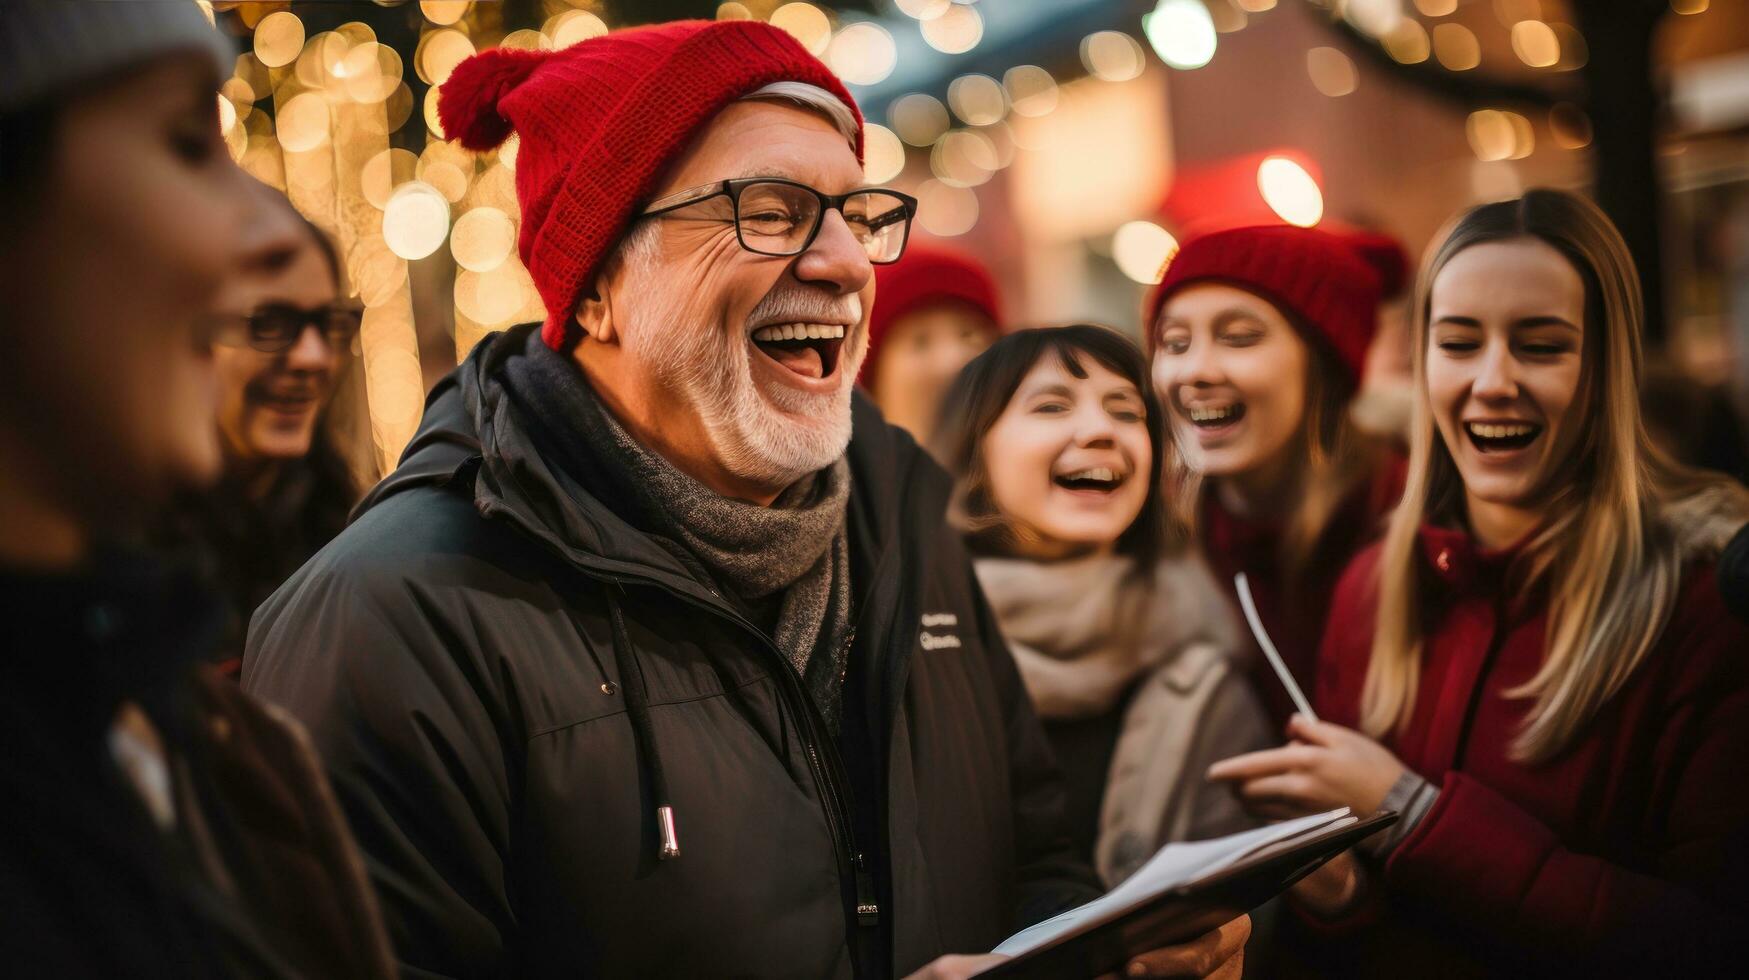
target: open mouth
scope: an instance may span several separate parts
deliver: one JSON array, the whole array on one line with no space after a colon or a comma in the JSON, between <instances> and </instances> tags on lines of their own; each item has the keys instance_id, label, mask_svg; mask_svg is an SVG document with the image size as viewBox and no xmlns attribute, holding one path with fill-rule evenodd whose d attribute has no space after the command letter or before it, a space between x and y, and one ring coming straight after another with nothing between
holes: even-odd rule
<instances>
[{"instance_id":1,"label":"open mouth","mask_svg":"<svg viewBox=\"0 0 1749 980\"><path fill-rule=\"evenodd\" d=\"M1225 406L1188 406L1183 410L1191 423L1200 428L1212 429L1219 428L1236 423L1244 416L1246 409L1244 403L1236 402Z\"/></svg>"},{"instance_id":2,"label":"open mouth","mask_svg":"<svg viewBox=\"0 0 1749 980\"><path fill-rule=\"evenodd\" d=\"M1109 467L1099 466L1053 475L1052 479L1055 484L1065 489L1078 492L1111 493L1122 485L1128 475L1119 473Z\"/></svg>"},{"instance_id":3,"label":"open mouth","mask_svg":"<svg viewBox=\"0 0 1749 980\"><path fill-rule=\"evenodd\" d=\"M847 330L843 324L789 323L765 326L752 331L751 339L757 348L775 362L802 377L817 379L829 377L836 371Z\"/></svg>"},{"instance_id":4,"label":"open mouth","mask_svg":"<svg viewBox=\"0 0 1749 980\"><path fill-rule=\"evenodd\" d=\"M1507 452L1525 448L1532 444L1543 432L1543 427L1533 423L1511 422L1488 423L1478 422L1465 422L1464 428L1473 445L1483 453Z\"/></svg>"}]
</instances>

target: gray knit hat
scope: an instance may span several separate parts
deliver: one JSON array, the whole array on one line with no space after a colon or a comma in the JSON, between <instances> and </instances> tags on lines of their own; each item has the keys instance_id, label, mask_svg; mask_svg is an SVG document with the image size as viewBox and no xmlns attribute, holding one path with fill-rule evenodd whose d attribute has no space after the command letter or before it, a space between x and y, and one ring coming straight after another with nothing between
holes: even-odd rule
<instances>
[{"instance_id":1,"label":"gray knit hat","mask_svg":"<svg viewBox=\"0 0 1749 980\"><path fill-rule=\"evenodd\" d=\"M0 0L0 111L13 109L87 78L179 51L203 52L213 58L221 79L232 73L236 51L231 41L216 32L194 0Z\"/></svg>"}]
</instances>

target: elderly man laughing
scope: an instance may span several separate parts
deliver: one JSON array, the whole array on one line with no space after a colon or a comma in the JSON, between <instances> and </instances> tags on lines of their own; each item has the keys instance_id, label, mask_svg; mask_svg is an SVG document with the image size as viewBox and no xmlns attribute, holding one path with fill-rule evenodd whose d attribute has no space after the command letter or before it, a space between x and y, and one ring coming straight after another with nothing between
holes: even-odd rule
<instances>
[{"instance_id":1,"label":"elderly man laughing","mask_svg":"<svg viewBox=\"0 0 1749 980\"><path fill-rule=\"evenodd\" d=\"M1092 874L1067 854L1049 753L962 550L943 524L947 479L851 390L865 349L873 265L900 257L916 205L905 194L862 186L860 116L841 84L789 36L758 22L683 22L613 34L554 52L488 51L457 68L439 103L447 132L477 150L519 134L520 251L550 311L545 323L489 337L432 395L419 435L352 525L261 607L252 625L244 687L288 707L310 727L371 868L401 957L412 975L885 977L916 970L963 977L989 958L941 956L989 949L1013 930L1096 895ZM1235 972L1244 921L1139 962L1161 975Z\"/></svg>"}]
</instances>

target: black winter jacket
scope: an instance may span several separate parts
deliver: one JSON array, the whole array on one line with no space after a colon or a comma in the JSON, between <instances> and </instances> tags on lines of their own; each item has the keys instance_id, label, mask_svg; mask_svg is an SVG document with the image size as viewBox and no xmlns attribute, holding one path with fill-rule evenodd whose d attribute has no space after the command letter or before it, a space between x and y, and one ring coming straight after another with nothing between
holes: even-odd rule
<instances>
[{"instance_id":1,"label":"black winter jacket","mask_svg":"<svg viewBox=\"0 0 1749 980\"><path fill-rule=\"evenodd\" d=\"M272 596L253 618L243 686L290 709L310 729L368 862L400 957L411 975L872 977L903 974L946 952L984 952L1014 930L1098 894L1091 870L1070 855L1062 825L1060 785L1046 743L957 536L943 522L948 480L917 446L858 396L849 456L854 478L847 519L856 603L842 737L830 736L791 666L742 612L536 450L548 424L502 383L506 359L529 355L527 327L490 338L432 393L421 428L396 471L375 490L352 525ZM679 857L659 859L657 808L670 802L677 819Z\"/></svg>"}]
</instances>

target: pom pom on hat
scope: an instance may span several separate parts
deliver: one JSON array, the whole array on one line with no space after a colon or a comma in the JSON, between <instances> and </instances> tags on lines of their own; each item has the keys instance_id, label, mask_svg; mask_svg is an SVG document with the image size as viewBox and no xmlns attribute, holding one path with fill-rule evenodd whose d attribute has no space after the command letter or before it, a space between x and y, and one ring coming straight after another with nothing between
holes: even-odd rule
<instances>
[{"instance_id":1,"label":"pom pom on hat","mask_svg":"<svg viewBox=\"0 0 1749 980\"><path fill-rule=\"evenodd\" d=\"M508 138L514 124L500 112L499 101L524 82L547 58L546 52L493 48L469 58L458 65L440 89L438 113L446 136L472 151L483 152L496 148Z\"/></svg>"}]
</instances>

